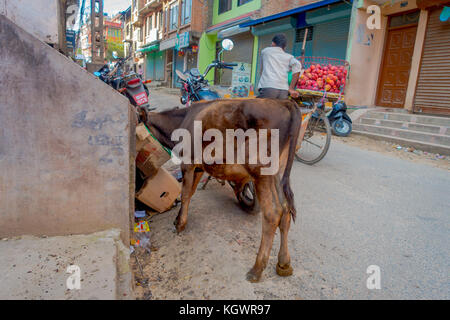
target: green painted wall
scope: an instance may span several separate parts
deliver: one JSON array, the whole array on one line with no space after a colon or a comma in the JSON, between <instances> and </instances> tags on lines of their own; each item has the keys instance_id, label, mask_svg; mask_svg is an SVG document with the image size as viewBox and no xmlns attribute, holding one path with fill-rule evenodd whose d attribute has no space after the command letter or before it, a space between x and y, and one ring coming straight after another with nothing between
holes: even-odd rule
<instances>
[{"instance_id":1,"label":"green painted wall","mask_svg":"<svg viewBox=\"0 0 450 320\"><path fill-rule=\"evenodd\" d=\"M219 0L214 0L213 13L213 18L212 23L213 25L218 24L227 20L232 19L252 11L260 9L261 5L261 0L253 0L243 5L238 6L238 0L232 0L232 9L219 15L218 12L219 4Z\"/></svg>"},{"instance_id":2,"label":"green painted wall","mask_svg":"<svg viewBox=\"0 0 450 320\"><path fill-rule=\"evenodd\" d=\"M201 73L205 71L207 66L215 59L216 49L217 35L213 34L214 35L208 35L205 33L203 33L200 39L199 47L198 62L198 67ZM206 78L209 81L214 81L214 70L211 70Z\"/></svg>"}]
</instances>

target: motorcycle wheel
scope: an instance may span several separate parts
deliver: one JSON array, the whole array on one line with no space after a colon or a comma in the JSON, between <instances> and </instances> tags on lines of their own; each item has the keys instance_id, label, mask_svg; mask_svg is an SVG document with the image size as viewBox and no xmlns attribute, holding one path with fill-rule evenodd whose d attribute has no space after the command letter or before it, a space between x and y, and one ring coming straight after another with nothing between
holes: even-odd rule
<instances>
[{"instance_id":1,"label":"motorcycle wheel","mask_svg":"<svg viewBox=\"0 0 450 320\"><path fill-rule=\"evenodd\" d=\"M349 135L352 130L352 123L347 120L340 118L342 119L338 119L332 122L332 130L335 135L344 137Z\"/></svg>"},{"instance_id":2,"label":"motorcycle wheel","mask_svg":"<svg viewBox=\"0 0 450 320\"><path fill-rule=\"evenodd\" d=\"M234 189L235 194L241 208L245 211L251 213L255 212L257 208L256 192L255 189L253 182L249 182L243 186L240 190L237 190L238 187L239 186L231 182L229 182L230 186Z\"/></svg>"}]
</instances>

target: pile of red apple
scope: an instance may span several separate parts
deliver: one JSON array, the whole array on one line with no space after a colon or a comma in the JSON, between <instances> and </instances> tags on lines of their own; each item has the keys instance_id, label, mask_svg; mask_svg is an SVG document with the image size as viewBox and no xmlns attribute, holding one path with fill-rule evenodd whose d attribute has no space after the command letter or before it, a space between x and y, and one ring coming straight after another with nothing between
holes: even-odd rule
<instances>
[{"instance_id":1,"label":"pile of red apple","mask_svg":"<svg viewBox=\"0 0 450 320\"><path fill-rule=\"evenodd\" d=\"M317 91L326 91L332 93L340 93L341 87L344 88L346 83L347 71L344 66L323 65L319 64L312 64L299 78L297 87L300 89L305 89Z\"/></svg>"}]
</instances>

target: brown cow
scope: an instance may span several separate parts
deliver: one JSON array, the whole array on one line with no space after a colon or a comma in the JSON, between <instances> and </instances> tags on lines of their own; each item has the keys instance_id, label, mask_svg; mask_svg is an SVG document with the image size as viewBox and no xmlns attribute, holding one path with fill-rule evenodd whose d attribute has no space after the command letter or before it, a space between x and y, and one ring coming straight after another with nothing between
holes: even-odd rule
<instances>
[{"instance_id":1,"label":"brown cow","mask_svg":"<svg viewBox=\"0 0 450 320\"><path fill-rule=\"evenodd\" d=\"M260 246L254 266L247 274L247 280L254 282L259 281L263 271L267 264L276 229L280 227L281 243L276 271L281 276L290 276L293 271L291 266L287 243L291 217L295 221L296 213L292 191L290 187L289 177L294 157L295 148L301 123L301 111L295 102L291 100L255 99L233 99L231 100L219 100L195 103L189 108L171 110L159 113L150 112L146 122L151 132L162 144L171 149L175 146L175 142L171 140L171 133L178 128L184 128L193 134L194 120L202 120L203 134L206 130L214 128L219 130L225 135L225 129L256 129L279 129L279 150L283 155L280 159L280 169L276 175L261 175L261 168L266 167L258 159L258 164L225 164L180 164L183 175L181 208L175 222L177 233L182 232L186 228L189 203L204 172L216 178L231 181L241 185L250 180L254 182L258 201L263 214L262 237ZM203 142L203 150L207 145L212 142ZM248 150L246 150L246 160L248 160ZM268 142L268 149L272 146Z\"/></svg>"}]
</instances>

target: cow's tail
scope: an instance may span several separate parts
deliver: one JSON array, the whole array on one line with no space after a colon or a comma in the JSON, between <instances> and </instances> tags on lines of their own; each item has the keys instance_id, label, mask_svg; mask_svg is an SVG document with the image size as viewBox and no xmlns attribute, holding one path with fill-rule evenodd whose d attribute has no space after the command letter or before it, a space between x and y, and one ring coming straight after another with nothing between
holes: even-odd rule
<instances>
[{"instance_id":1,"label":"cow's tail","mask_svg":"<svg viewBox=\"0 0 450 320\"><path fill-rule=\"evenodd\" d=\"M294 159L296 148L298 138L301 125L302 118L300 108L295 101L291 100L288 106L290 112L291 120L290 118L289 134L290 140L288 157L284 173L281 182L282 188L287 201L288 209L291 215L294 222L296 218L296 212L294 200L294 196L290 186L290 174Z\"/></svg>"}]
</instances>

